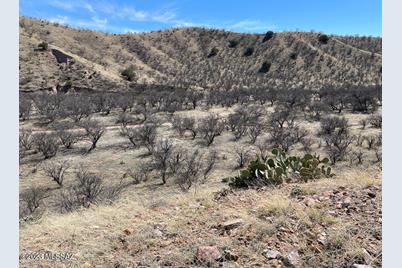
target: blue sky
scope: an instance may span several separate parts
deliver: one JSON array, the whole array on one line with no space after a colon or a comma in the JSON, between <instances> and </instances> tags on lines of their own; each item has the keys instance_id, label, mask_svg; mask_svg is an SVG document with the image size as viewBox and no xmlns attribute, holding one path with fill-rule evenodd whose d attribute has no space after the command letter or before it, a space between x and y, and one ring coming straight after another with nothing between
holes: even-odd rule
<instances>
[{"instance_id":1,"label":"blue sky","mask_svg":"<svg viewBox=\"0 0 402 268\"><path fill-rule=\"evenodd\" d=\"M46 19L75 27L84 28L114 33L141 32L175 27L198 26L213 28L219 28L239 32L263 33L269 30L278 31L299 30L308 31L313 30L332 34L353 35L357 34L378 36L382 36L381 7L381 0L245 0L241 1L231 0L178 0L174 1L160 0L137 0L133 1L125 0L98 1L92 0L20 0L20 15Z\"/></svg>"}]
</instances>

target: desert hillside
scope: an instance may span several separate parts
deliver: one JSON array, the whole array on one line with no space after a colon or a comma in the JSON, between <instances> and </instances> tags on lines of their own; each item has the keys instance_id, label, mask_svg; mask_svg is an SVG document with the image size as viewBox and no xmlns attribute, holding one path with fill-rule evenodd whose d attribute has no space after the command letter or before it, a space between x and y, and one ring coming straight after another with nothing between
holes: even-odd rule
<instances>
[{"instance_id":1,"label":"desert hillside","mask_svg":"<svg viewBox=\"0 0 402 268\"><path fill-rule=\"evenodd\" d=\"M330 36L318 33L296 32L245 34L198 28L184 28L137 34L116 35L77 29L22 17L20 21L19 177L20 267L116 267L336 267L371 268L382 266L382 210L381 206L382 130L381 37Z\"/></svg>"},{"instance_id":2,"label":"desert hillside","mask_svg":"<svg viewBox=\"0 0 402 268\"><path fill-rule=\"evenodd\" d=\"M132 84L166 84L176 86L225 89L240 88L291 87L316 89L329 84L336 86L348 84L355 85L366 85L381 84L382 39L373 37L339 36L328 36L313 32L287 32L260 34L243 34L214 29L194 28L183 28L136 34L109 34L81 29L75 29L45 21L20 17L20 90L31 91L64 87L89 88L97 90L124 90ZM70 64L58 63L54 54L54 49L72 58ZM125 69L130 69L133 74L129 82L120 74ZM46 43L47 48L43 50L37 47L42 43Z\"/></svg>"}]
</instances>

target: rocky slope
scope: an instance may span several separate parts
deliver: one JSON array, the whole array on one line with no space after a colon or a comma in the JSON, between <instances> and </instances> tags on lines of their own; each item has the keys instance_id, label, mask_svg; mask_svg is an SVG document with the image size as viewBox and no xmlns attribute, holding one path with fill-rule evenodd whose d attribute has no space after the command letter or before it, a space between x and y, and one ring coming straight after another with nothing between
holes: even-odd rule
<instances>
[{"instance_id":1,"label":"rocky slope","mask_svg":"<svg viewBox=\"0 0 402 268\"><path fill-rule=\"evenodd\" d=\"M274 33L273 37L264 41L264 35L235 33L226 31L198 28L184 28L137 34L110 34L80 29L75 29L39 20L20 17L20 89L24 91L55 88L65 85L81 88L92 88L98 90L120 90L129 87L130 83L121 77L120 72L131 65L135 74L135 82L141 84L165 84L183 86L195 86L207 88L259 87L276 86L318 88L327 84L335 85L352 84L381 84L381 38L342 36L330 36L328 42L319 42L320 33L296 32ZM73 58L69 64L58 63L52 53L53 48ZM38 44L42 42L49 43L47 51L38 51Z\"/></svg>"}]
</instances>

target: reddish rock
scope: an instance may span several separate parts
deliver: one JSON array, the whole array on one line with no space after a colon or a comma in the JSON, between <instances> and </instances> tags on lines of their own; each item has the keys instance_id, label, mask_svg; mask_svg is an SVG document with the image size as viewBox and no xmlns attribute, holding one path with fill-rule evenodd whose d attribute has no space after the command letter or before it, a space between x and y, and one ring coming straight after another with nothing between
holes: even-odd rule
<instances>
[{"instance_id":1,"label":"reddish rock","mask_svg":"<svg viewBox=\"0 0 402 268\"><path fill-rule=\"evenodd\" d=\"M220 258L221 258L221 254L219 250L216 246L199 246L197 250L196 256L198 260L206 262L209 261L214 261Z\"/></svg>"}]
</instances>

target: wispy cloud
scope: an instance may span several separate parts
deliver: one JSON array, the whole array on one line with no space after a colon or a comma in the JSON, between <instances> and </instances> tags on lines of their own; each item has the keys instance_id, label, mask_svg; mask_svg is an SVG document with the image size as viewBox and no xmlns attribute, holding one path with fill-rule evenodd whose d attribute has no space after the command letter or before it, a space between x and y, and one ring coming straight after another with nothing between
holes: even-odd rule
<instances>
[{"instance_id":1,"label":"wispy cloud","mask_svg":"<svg viewBox=\"0 0 402 268\"><path fill-rule=\"evenodd\" d=\"M65 10L66 11L73 11L75 7L71 2L64 2L56 0L53 0L52 2L51 0L49 4L54 7Z\"/></svg>"},{"instance_id":2,"label":"wispy cloud","mask_svg":"<svg viewBox=\"0 0 402 268\"><path fill-rule=\"evenodd\" d=\"M138 10L135 8L131 6L118 6L110 4L102 4L98 6L99 10L103 13L109 15L113 18L128 19L132 21L146 21L149 17L149 16L148 12L142 10Z\"/></svg>"},{"instance_id":3,"label":"wispy cloud","mask_svg":"<svg viewBox=\"0 0 402 268\"><path fill-rule=\"evenodd\" d=\"M48 18L49 21L61 24L73 26L77 27L94 29L101 30L107 30L108 28L108 21L106 17L102 19L94 16L90 20L74 19L70 17L66 16L58 15L57 16Z\"/></svg>"},{"instance_id":4,"label":"wispy cloud","mask_svg":"<svg viewBox=\"0 0 402 268\"><path fill-rule=\"evenodd\" d=\"M275 25L271 24L264 23L258 20L252 20L247 19L243 20L227 26L226 28L230 30L236 30L250 32L257 32L262 31L273 30L277 28Z\"/></svg>"},{"instance_id":5,"label":"wispy cloud","mask_svg":"<svg viewBox=\"0 0 402 268\"><path fill-rule=\"evenodd\" d=\"M84 3L83 5L85 9L87 9L89 12L94 13L95 13L95 11L93 7L88 3Z\"/></svg>"},{"instance_id":6,"label":"wispy cloud","mask_svg":"<svg viewBox=\"0 0 402 268\"><path fill-rule=\"evenodd\" d=\"M54 7L60 9L59 15L51 17L52 21L73 26L80 27L91 28L97 30L104 30L116 32L140 32L136 30L129 29L145 26L139 26L135 23L153 23L156 25L160 24L160 28L171 27L197 27L220 28L233 31L244 32L261 32L276 29L276 26L262 21L248 18L240 21L228 21L224 22L220 21L210 22L195 22L184 18L180 16L179 9L175 4L168 4L152 10L146 10L140 9L133 5L127 4L119 5L113 1L97 1L85 0L81 1L75 0L45 0Z\"/></svg>"}]
</instances>

